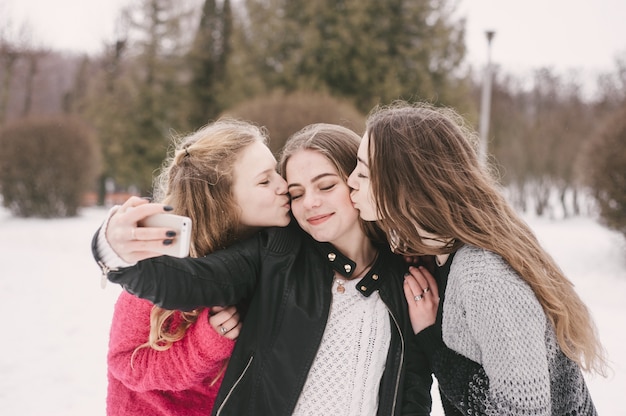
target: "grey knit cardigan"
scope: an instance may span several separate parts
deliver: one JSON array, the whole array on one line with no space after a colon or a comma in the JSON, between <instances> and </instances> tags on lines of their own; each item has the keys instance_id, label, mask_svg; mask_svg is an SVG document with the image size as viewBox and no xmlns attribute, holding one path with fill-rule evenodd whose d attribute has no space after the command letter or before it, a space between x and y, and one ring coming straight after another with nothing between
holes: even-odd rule
<instances>
[{"instance_id":1,"label":"grey knit cardigan","mask_svg":"<svg viewBox=\"0 0 626 416\"><path fill-rule=\"evenodd\" d=\"M437 378L446 415L597 415L579 366L563 354L557 342L554 329L530 287L500 256L492 252L466 245L459 249L442 269L436 272L442 300L436 324L417 334L416 340L429 355L433 372Z\"/></svg>"}]
</instances>

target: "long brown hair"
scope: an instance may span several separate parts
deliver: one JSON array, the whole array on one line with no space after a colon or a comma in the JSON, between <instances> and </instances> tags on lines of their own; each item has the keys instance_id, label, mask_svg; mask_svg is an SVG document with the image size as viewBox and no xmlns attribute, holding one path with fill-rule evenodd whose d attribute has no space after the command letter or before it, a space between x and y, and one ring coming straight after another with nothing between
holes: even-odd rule
<instances>
[{"instance_id":1,"label":"long brown hair","mask_svg":"<svg viewBox=\"0 0 626 416\"><path fill-rule=\"evenodd\" d=\"M355 169L357 153L361 137L353 131L340 125L321 123L315 123L307 126L292 135L287 141L283 147L278 165L282 176L285 177L286 165L291 156L301 150L312 150L318 152L329 160L336 168L342 180L346 183L350 173ZM385 235L377 224L359 219L361 227L367 236L372 240L378 242L386 241Z\"/></svg>"},{"instance_id":2,"label":"long brown hair","mask_svg":"<svg viewBox=\"0 0 626 416\"><path fill-rule=\"evenodd\" d=\"M174 149L165 161L161 172L155 181L155 200L175 207L173 213L190 217L193 225L190 252L190 257L200 257L230 245L245 232L240 223L240 213L233 196L232 190L234 178L233 167L242 150L257 141L267 144L268 139L263 129L249 123L233 119L223 118L200 129L189 135L174 139ZM188 312L169 310L154 306L150 316L151 328L149 340L137 348L150 347L157 350L165 350L183 337L187 329L196 321L201 309ZM175 314L180 314L182 318L177 326L172 325L172 319Z\"/></svg>"},{"instance_id":3,"label":"long brown hair","mask_svg":"<svg viewBox=\"0 0 626 416\"><path fill-rule=\"evenodd\" d=\"M381 225L391 240L398 239L400 252L407 255L430 255L454 252L465 243L498 253L531 287L556 331L559 344L564 353L586 370L604 374L606 363L589 311L553 259L540 245L532 231L505 200L494 177L485 165L478 162L476 151L476 135L466 127L464 120L451 109L434 107L427 104L411 105L400 101L388 106L374 109L367 119L366 128L369 139L368 159L371 183ZM445 247L437 249L421 241L416 232L418 228L443 237L452 242Z\"/></svg>"}]
</instances>

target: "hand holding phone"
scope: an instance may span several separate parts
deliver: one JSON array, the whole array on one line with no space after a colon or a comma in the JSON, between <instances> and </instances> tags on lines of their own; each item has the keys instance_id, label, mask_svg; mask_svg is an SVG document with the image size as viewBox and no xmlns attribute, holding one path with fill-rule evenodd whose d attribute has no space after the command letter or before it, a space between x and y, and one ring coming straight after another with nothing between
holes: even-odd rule
<instances>
[{"instance_id":1,"label":"hand holding phone","mask_svg":"<svg viewBox=\"0 0 626 416\"><path fill-rule=\"evenodd\" d=\"M181 258L189 255L192 222L190 218L183 216L172 214L154 214L138 222L138 227L149 227L166 228L175 231L176 235L173 239L172 244L166 245L162 245L158 252L162 254Z\"/></svg>"}]
</instances>

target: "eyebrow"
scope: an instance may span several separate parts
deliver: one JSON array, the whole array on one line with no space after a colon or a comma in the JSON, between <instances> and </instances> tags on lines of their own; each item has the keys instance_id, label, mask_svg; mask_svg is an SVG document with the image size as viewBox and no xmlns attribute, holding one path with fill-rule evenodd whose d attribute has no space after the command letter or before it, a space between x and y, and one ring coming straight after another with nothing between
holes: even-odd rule
<instances>
[{"instance_id":1,"label":"eyebrow","mask_svg":"<svg viewBox=\"0 0 626 416\"><path fill-rule=\"evenodd\" d=\"M276 172L276 169L274 168L269 168L262 171L253 177L256 178L254 179L262 177L268 174L271 174L272 172Z\"/></svg>"},{"instance_id":2,"label":"eyebrow","mask_svg":"<svg viewBox=\"0 0 626 416\"><path fill-rule=\"evenodd\" d=\"M367 162L361 158L359 157L357 157L357 161L361 163L367 167L369 167Z\"/></svg>"},{"instance_id":3,"label":"eyebrow","mask_svg":"<svg viewBox=\"0 0 626 416\"><path fill-rule=\"evenodd\" d=\"M311 182L313 183L323 178L330 176L338 177L338 175L334 173L322 173L312 178ZM293 187L302 186L301 184L297 183L290 183L292 184L288 184L288 189L292 188Z\"/></svg>"}]
</instances>

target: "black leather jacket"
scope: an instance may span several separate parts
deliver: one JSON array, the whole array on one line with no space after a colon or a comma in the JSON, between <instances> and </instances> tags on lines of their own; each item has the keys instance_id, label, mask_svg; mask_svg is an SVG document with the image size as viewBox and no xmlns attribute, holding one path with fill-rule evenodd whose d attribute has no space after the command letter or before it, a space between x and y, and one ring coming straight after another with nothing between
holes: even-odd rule
<instances>
[{"instance_id":1,"label":"black leather jacket","mask_svg":"<svg viewBox=\"0 0 626 416\"><path fill-rule=\"evenodd\" d=\"M141 261L136 266L108 272L108 279L123 286L128 291L165 308L189 310L201 306L236 304L249 298L249 308L213 410L213 415L291 415L294 409L321 341L329 313L334 269L346 276L344 265L349 264L354 271L356 264L340 253L330 244L317 242L293 223L286 228L270 228L245 241L198 259L179 259L166 256ZM391 253L386 245L381 247L377 261L357 286L365 297L378 290L389 311L392 334L387 360L379 391L378 415L429 415L431 407L431 373L426 358L415 345L402 286L404 273L407 269L402 258Z\"/></svg>"}]
</instances>

